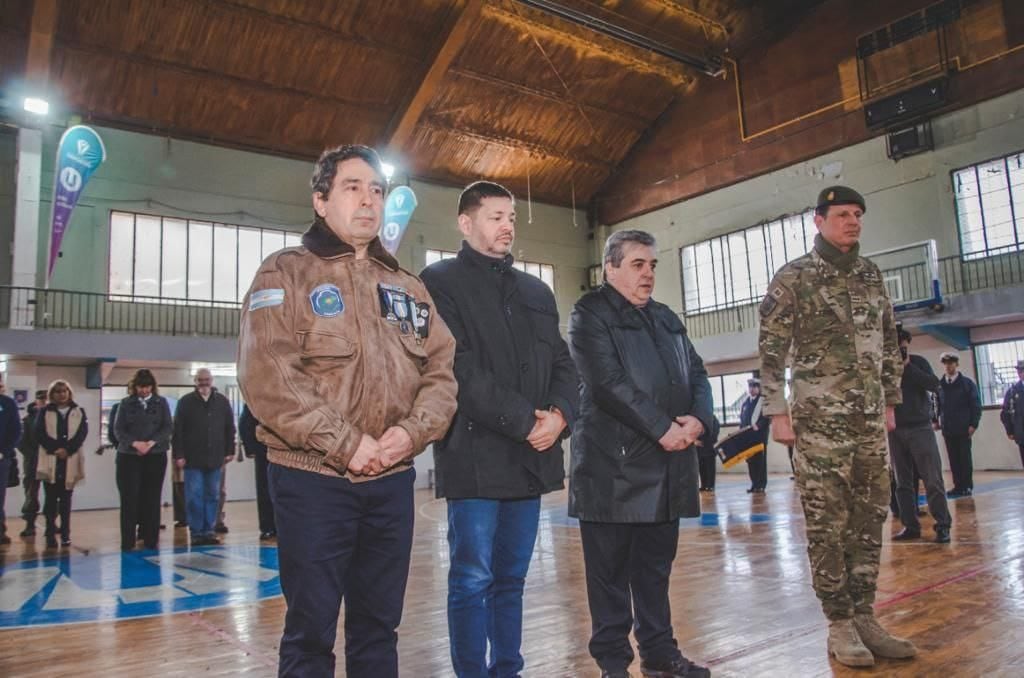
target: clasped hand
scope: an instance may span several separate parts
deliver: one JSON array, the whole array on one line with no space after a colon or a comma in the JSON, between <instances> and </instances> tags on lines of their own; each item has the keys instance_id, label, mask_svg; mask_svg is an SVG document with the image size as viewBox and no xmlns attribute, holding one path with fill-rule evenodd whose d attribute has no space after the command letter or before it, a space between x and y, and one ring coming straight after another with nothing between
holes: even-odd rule
<instances>
[{"instance_id":1,"label":"clasped hand","mask_svg":"<svg viewBox=\"0 0 1024 678\"><path fill-rule=\"evenodd\" d=\"M677 451L685 449L695 444L700 445L699 439L704 431L704 427L700 420L690 415L676 417L672 423L669 430L659 439L659 444L667 451Z\"/></svg>"},{"instance_id":2,"label":"clasped hand","mask_svg":"<svg viewBox=\"0 0 1024 678\"><path fill-rule=\"evenodd\" d=\"M367 434L363 434L358 447L348 465L348 470L357 475L377 475L410 457L413 451L412 439L405 429L397 426L392 426L377 440Z\"/></svg>"}]
</instances>

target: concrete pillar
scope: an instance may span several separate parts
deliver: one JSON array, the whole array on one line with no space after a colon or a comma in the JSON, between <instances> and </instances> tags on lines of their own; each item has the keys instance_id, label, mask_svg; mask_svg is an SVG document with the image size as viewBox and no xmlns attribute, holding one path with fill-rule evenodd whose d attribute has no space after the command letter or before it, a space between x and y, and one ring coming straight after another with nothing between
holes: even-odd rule
<instances>
[{"instance_id":1,"label":"concrete pillar","mask_svg":"<svg viewBox=\"0 0 1024 678\"><path fill-rule=\"evenodd\" d=\"M37 286L37 267L39 248L40 201L41 181L42 132L36 129L22 128L18 131L14 240L11 283L13 287L33 288ZM14 291L11 300L11 329L31 329L34 324L34 308L34 295L23 291Z\"/></svg>"}]
</instances>

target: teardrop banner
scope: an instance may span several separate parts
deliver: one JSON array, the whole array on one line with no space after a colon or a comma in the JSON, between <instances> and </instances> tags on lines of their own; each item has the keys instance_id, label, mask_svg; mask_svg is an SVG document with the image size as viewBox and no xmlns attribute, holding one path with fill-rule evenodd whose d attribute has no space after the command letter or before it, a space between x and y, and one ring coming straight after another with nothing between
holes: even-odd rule
<instances>
[{"instance_id":1,"label":"teardrop banner","mask_svg":"<svg viewBox=\"0 0 1024 678\"><path fill-rule=\"evenodd\" d=\"M55 165L55 176L51 218L51 231L47 279L47 283L52 275L53 269L74 208L89 179L106 157L105 147L99 135L92 129L86 126L76 125L65 131L59 143Z\"/></svg>"},{"instance_id":2,"label":"teardrop banner","mask_svg":"<svg viewBox=\"0 0 1024 678\"><path fill-rule=\"evenodd\" d=\"M385 205L383 225L380 232L380 238L385 249L395 257L401 241L407 229L412 215L418 204L415 194L409 186L398 186L388 195Z\"/></svg>"}]
</instances>

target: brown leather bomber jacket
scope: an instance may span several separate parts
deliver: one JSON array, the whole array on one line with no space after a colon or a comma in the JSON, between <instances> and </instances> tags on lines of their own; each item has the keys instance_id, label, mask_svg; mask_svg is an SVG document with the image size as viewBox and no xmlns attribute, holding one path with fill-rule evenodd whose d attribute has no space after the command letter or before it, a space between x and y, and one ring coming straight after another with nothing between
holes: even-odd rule
<instances>
[{"instance_id":1,"label":"brown leather bomber jacket","mask_svg":"<svg viewBox=\"0 0 1024 678\"><path fill-rule=\"evenodd\" d=\"M280 250L264 260L243 303L238 355L238 381L246 402L260 423L256 436L267 446L270 463L334 476L344 475L356 483L410 468L411 458L378 476L356 476L346 470L364 432L377 439L391 426L400 426L410 434L415 455L444 435L455 412L457 387L453 372L455 342L420 280L402 269L376 238L370 245L368 259L356 260L353 247L337 238L319 218L303 237L303 246Z\"/></svg>"}]
</instances>

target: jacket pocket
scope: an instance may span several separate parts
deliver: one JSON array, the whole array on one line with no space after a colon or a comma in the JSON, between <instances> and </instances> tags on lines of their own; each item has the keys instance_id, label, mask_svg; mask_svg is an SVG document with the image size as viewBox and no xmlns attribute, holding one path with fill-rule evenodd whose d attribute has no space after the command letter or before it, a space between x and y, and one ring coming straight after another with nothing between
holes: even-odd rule
<instances>
[{"instance_id":1,"label":"jacket pocket","mask_svg":"<svg viewBox=\"0 0 1024 678\"><path fill-rule=\"evenodd\" d=\"M343 335L318 331L305 331L299 333L302 359L342 359L352 357L356 352L357 347L355 343Z\"/></svg>"},{"instance_id":2,"label":"jacket pocket","mask_svg":"<svg viewBox=\"0 0 1024 678\"><path fill-rule=\"evenodd\" d=\"M413 333L401 334L401 342L406 352L419 363L427 362L428 355L422 341L417 339L417 335Z\"/></svg>"}]
</instances>

